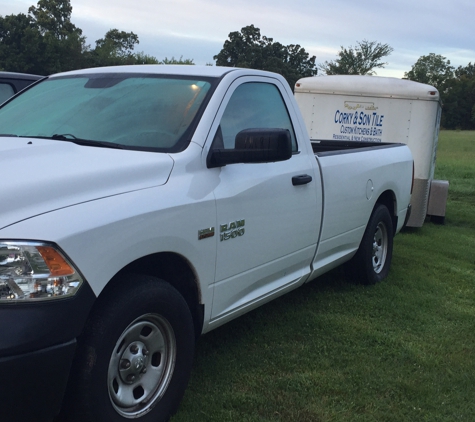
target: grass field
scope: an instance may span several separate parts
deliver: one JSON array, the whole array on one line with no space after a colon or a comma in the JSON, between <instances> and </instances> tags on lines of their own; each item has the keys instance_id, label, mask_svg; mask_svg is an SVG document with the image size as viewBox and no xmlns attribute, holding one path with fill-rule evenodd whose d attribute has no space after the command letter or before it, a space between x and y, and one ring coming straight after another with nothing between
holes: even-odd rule
<instances>
[{"instance_id":1,"label":"grass field","mask_svg":"<svg viewBox=\"0 0 475 422\"><path fill-rule=\"evenodd\" d=\"M341 270L337 270L204 336L198 341L196 357L191 381L179 411L172 421L408 421L474 421L475 413L475 132L441 131L438 153L436 178L450 180L450 186L445 225L425 224L423 228L404 231L396 237L391 273L387 280L375 286L361 286L347 283Z\"/></svg>"}]
</instances>

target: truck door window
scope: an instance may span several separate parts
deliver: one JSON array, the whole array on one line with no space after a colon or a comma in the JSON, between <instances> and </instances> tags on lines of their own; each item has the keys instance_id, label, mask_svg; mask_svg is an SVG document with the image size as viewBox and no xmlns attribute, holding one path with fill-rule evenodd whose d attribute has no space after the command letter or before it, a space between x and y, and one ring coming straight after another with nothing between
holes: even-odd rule
<instances>
[{"instance_id":1,"label":"truck door window","mask_svg":"<svg viewBox=\"0 0 475 422\"><path fill-rule=\"evenodd\" d=\"M288 112L283 99L277 87L268 83L258 83L254 82L241 84L233 93L222 117L214 140L213 147L218 148L224 146L225 150L234 148L234 144L237 133L244 129L269 128L281 128L290 130L292 141L292 150L297 152L297 145L295 135Z\"/></svg>"}]
</instances>

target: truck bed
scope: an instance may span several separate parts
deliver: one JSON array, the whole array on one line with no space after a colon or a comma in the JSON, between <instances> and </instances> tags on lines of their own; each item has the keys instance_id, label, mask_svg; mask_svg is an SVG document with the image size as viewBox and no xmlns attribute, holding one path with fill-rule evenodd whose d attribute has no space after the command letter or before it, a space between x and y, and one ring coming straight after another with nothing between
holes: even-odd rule
<instances>
[{"instance_id":1,"label":"truck bed","mask_svg":"<svg viewBox=\"0 0 475 422\"><path fill-rule=\"evenodd\" d=\"M412 164L412 157L406 145L402 144L372 142L311 140L312 148L321 172L323 199L323 214L322 227L318 249L313 265L314 271L313 278L334 267L334 263L357 250L375 203L381 196L387 195L388 201L394 203L395 208L392 212L396 231L400 230L404 221L409 201L402 201L395 198L408 198L402 191L410 188L408 185L400 186L389 176L388 168L391 174L406 174L411 172ZM387 148L394 148L390 152Z\"/></svg>"}]
</instances>

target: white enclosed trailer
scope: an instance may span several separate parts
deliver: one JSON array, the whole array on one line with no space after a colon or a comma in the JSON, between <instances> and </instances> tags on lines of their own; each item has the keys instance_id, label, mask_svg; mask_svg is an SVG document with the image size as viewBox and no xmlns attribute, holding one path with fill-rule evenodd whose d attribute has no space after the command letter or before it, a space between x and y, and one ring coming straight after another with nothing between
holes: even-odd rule
<instances>
[{"instance_id":1,"label":"white enclosed trailer","mask_svg":"<svg viewBox=\"0 0 475 422\"><path fill-rule=\"evenodd\" d=\"M412 213L406 225L413 227L421 227L429 214L436 221L443 223L448 189L448 181L433 180L435 166L441 110L440 93L432 86L402 79L372 76L336 75L313 77L300 79L295 85L295 97L299 106L312 141L316 142L326 140L349 142L402 142L408 145L414 157L414 185L412 199Z\"/></svg>"}]
</instances>

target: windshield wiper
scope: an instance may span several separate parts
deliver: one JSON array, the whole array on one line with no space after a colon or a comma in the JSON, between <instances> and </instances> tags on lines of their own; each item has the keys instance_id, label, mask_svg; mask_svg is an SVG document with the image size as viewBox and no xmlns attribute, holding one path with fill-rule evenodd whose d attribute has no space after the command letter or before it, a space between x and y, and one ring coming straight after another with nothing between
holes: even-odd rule
<instances>
[{"instance_id":1,"label":"windshield wiper","mask_svg":"<svg viewBox=\"0 0 475 422\"><path fill-rule=\"evenodd\" d=\"M111 148L120 149L124 149L124 146L120 144L108 142L91 140L84 139L78 138L71 134L55 134L50 138L56 140L69 141L79 145L87 146L91 146Z\"/></svg>"},{"instance_id":2,"label":"windshield wiper","mask_svg":"<svg viewBox=\"0 0 475 422\"><path fill-rule=\"evenodd\" d=\"M118 149L125 149L124 145L109 142L92 140L78 138L71 134L55 134L51 136L21 136L23 137L45 139L49 139L61 141L65 141L74 143L78 145L87 146L100 147Z\"/></svg>"}]
</instances>

